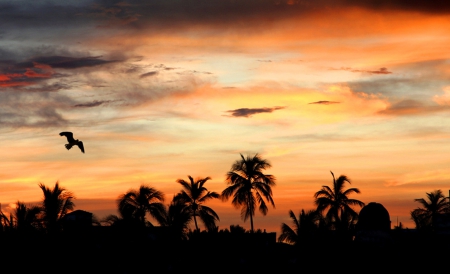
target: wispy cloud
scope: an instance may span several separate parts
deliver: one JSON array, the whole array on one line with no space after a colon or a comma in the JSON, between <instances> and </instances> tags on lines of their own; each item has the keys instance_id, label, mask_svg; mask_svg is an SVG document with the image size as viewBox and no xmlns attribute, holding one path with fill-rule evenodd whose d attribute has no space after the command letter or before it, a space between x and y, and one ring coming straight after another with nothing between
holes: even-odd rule
<instances>
[{"instance_id":1,"label":"wispy cloud","mask_svg":"<svg viewBox=\"0 0 450 274\"><path fill-rule=\"evenodd\" d=\"M109 103L110 101L111 100L103 101L99 101L95 100L95 101L87 103L77 104L73 106L76 107L96 107L106 103Z\"/></svg>"},{"instance_id":2,"label":"wispy cloud","mask_svg":"<svg viewBox=\"0 0 450 274\"><path fill-rule=\"evenodd\" d=\"M260 108L241 108L233 110L228 110L227 113L231 113L231 115L229 116L236 117L249 117L256 114L263 113L270 113L276 110L284 109L286 107L283 107L279 106L281 107L266 108L268 107Z\"/></svg>"},{"instance_id":3,"label":"wispy cloud","mask_svg":"<svg viewBox=\"0 0 450 274\"><path fill-rule=\"evenodd\" d=\"M102 65L114 62L117 62L117 60L103 60L101 56L76 57L62 56L44 56L31 59L30 62L35 62L45 64L53 68L74 69L84 67L90 67Z\"/></svg>"},{"instance_id":4,"label":"wispy cloud","mask_svg":"<svg viewBox=\"0 0 450 274\"><path fill-rule=\"evenodd\" d=\"M372 74L391 74L392 72L387 69L388 68L383 67L377 70L370 70L354 69L347 67L343 67L339 68L332 68L329 70L342 70L346 71L363 73Z\"/></svg>"},{"instance_id":5,"label":"wispy cloud","mask_svg":"<svg viewBox=\"0 0 450 274\"><path fill-rule=\"evenodd\" d=\"M312 102L308 104L320 104L327 105L334 104L338 104L341 102L333 101L315 101L317 102Z\"/></svg>"},{"instance_id":6,"label":"wispy cloud","mask_svg":"<svg viewBox=\"0 0 450 274\"><path fill-rule=\"evenodd\" d=\"M389 106L384 110L380 111L379 114L400 116L407 115L416 115L427 114L440 111L450 110L447 106L434 105L424 104L423 102L415 100L409 99L407 100L403 100L395 103Z\"/></svg>"},{"instance_id":7,"label":"wispy cloud","mask_svg":"<svg viewBox=\"0 0 450 274\"><path fill-rule=\"evenodd\" d=\"M158 73L158 71L150 71L152 72L148 72L140 75L139 78L143 78L157 75Z\"/></svg>"}]
</instances>

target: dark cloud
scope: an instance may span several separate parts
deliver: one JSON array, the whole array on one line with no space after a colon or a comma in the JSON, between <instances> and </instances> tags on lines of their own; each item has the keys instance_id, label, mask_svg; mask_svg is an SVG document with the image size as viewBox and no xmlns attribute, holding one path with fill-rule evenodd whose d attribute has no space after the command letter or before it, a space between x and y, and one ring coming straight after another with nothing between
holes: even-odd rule
<instances>
[{"instance_id":1,"label":"dark cloud","mask_svg":"<svg viewBox=\"0 0 450 274\"><path fill-rule=\"evenodd\" d=\"M388 69L384 67L377 70L366 70L354 69L346 67L342 67L337 69L336 68L332 68L329 70L341 70L353 72L358 72L372 74L390 74L393 72L388 71Z\"/></svg>"},{"instance_id":2,"label":"dark cloud","mask_svg":"<svg viewBox=\"0 0 450 274\"><path fill-rule=\"evenodd\" d=\"M101 105L105 103L109 103L110 101L111 100L99 101L95 100L95 101L89 103L85 103L79 104L74 105L74 107L96 107Z\"/></svg>"},{"instance_id":3,"label":"dark cloud","mask_svg":"<svg viewBox=\"0 0 450 274\"><path fill-rule=\"evenodd\" d=\"M75 23L83 23L83 18L79 17L78 15L88 8L85 1L66 1L67 4L60 4L57 2L52 3L51 1L8 1L0 3L0 22L5 23L2 29L6 30L10 27L26 28L28 27L39 28L44 26L63 27Z\"/></svg>"},{"instance_id":4,"label":"dark cloud","mask_svg":"<svg viewBox=\"0 0 450 274\"><path fill-rule=\"evenodd\" d=\"M308 104L324 104L322 105L337 104L341 102L331 101L315 101L317 102L312 102Z\"/></svg>"},{"instance_id":5,"label":"dark cloud","mask_svg":"<svg viewBox=\"0 0 450 274\"><path fill-rule=\"evenodd\" d=\"M126 2L120 2L104 5L98 4L96 3L92 5L90 10L83 14L86 17L99 18L103 19L103 23L98 25L97 27L102 28L108 28L116 26L125 25L130 24L138 20L142 16L139 12L139 9L133 9L131 4L129 4Z\"/></svg>"},{"instance_id":6,"label":"dark cloud","mask_svg":"<svg viewBox=\"0 0 450 274\"><path fill-rule=\"evenodd\" d=\"M272 108L243 108L232 110L227 111L228 113L232 113L231 114L230 116L235 117L249 117L256 114L263 113L270 113L276 110L284 109L286 107L276 107Z\"/></svg>"},{"instance_id":7,"label":"dark cloud","mask_svg":"<svg viewBox=\"0 0 450 274\"><path fill-rule=\"evenodd\" d=\"M135 28L140 28L150 22L152 26L161 27L168 27L175 26L179 27L190 26L190 24L233 26L238 24L241 28L250 25L259 25L258 20L263 17L266 25L271 22L299 16L308 13L315 13L325 10L357 7L375 11L396 10L413 11L423 13L450 13L450 1L394 0L296 0L247 0L243 1L223 0L186 0L180 1L154 0L150 2L145 2L138 0L128 0L126 5L119 5L114 1L99 1L94 12L108 22L125 25L126 24Z\"/></svg>"},{"instance_id":8,"label":"dark cloud","mask_svg":"<svg viewBox=\"0 0 450 274\"><path fill-rule=\"evenodd\" d=\"M365 71L365 72L373 74L390 74L393 72L388 71L387 68L383 68L385 67L378 69L380 70L370 71Z\"/></svg>"},{"instance_id":9,"label":"dark cloud","mask_svg":"<svg viewBox=\"0 0 450 274\"><path fill-rule=\"evenodd\" d=\"M140 78L143 78L157 75L158 73L158 71L150 71L152 72L148 72L140 75Z\"/></svg>"},{"instance_id":10,"label":"dark cloud","mask_svg":"<svg viewBox=\"0 0 450 274\"><path fill-rule=\"evenodd\" d=\"M132 30L155 29L153 30L169 29L178 30L196 25L208 26L213 25L220 25L226 27L238 26L242 29L251 28L257 25L263 28L272 22L296 17L310 13L317 13L323 10L357 7L377 11L397 10L412 11L423 13L450 13L450 1L437 0L433 1L411 0L280 0L245 0L238 1L228 0L154 0L150 1L130 0L121 2L113 0L85 1L67 0L63 2L57 1L9 1L0 3L0 24L2 28L1 38L15 37L14 31L19 29L22 33L19 38L25 39L29 36L54 37L75 39L71 30L76 30L80 34L89 35L93 28L102 28L103 32L115 28L127 28ZM57 33L41 31L50 28L58 31ZM260 18L264 18L264 26L260 22Z\"/></svg>"},{"instance_id":11,"label":"dark cloud","mask_svg":"<svg viewBox=\"0 0 450 274\"><path fill-rule=\"evenodd\" d=\"M59 56L44 56L42 57L37 57L24 62L16 62L9 60L0 60L0 87L5 88L9 87L20 89L18 88L31 86L50 79L63 77L65 76L54 69L74 69L88 67L98 66L114 62L100 59L100 57L83 57L79 58L75 57ZM47 88L51 91L59 90L65 87L61 84L55 84L53 83L36 89L35 91L44 90ZM32 91L30 88L28 91Z\"/></svg>"},{"instance_id":12,"label":"dark cloud","mask_svg":"<svg viewBox=\"0 0 450 274\"><path fill-rule=\"evenodd\" d=\"M372 10L399 10L412 11L424 13L446 13L450 12L450 2L445 0L426 1L418 0L345 0L341 1L336 1L344 6L349 5L354 6L361 7Z\"/></svg>"},{"instance_id":13,"label":"dark cloud","mask_svg":"<svg viewBox=\"0 0 450 274\"><path fill-rule=\"evenodd\" d=\"M73 69L85 67L90 67L102 65L118 61L114 60L111 61L99 59L103 56L85 57L80 57L80 58L64 56L44 56L42 57L38 57L31 60L31 62L35 63L39 63L46 64L54 68ZM25 63L26 65L30 63Z\"/></svg>"},{"instance_id":14,"label":"dark cloud","mask_svg":"<svg viewBox=\"0 0 450 274\"><path fill-rule=\"evenodd\" d=\"M272 20L281 20L290 17L296 17L302 14L319 12L322 10L336 9L350 7L358 7L370 10L397 10L414 11L424 13L446 13L450 12L450 1L394 0L308 0L304 1L282 0L254 0L236 1L214 0L190 0L176 1L158 0L144 5L142 1L137 0L127 1L130 5L126 7L121 7L122 11L131 14L139 14L140 16L137 21L148 20L164 21L170 25L166 15L170 14L170 21L175 22L190 22L214 24L220 24L224 23L231 24L235 23L243 26L243 21L248 23L255 19L266 18L266 23ZM111 1L104 1L105 6ZM108 7L114 7L112 4Z\"/></svg>"},{"instance_id":15,"label":"dark cloud","mask_svg":"<svg viewBox=\"0 0 450 274\"><path fill-rule=\"evenodd\" d=\"M29 63L28 66L18 64L7 67L2 66L3 68L0 72L0 87L16 87L32 85L33 84L52 77L54 72L50 66L44 64L34 63Z\"/></svg>"}]
</instances>

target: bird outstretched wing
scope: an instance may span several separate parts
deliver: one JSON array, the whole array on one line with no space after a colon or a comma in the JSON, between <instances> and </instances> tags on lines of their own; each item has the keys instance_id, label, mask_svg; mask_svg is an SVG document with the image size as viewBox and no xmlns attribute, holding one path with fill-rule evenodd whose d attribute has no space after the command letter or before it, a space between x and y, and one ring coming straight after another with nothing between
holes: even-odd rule
<instances>
[{"instance_id":1,"label":"bird outstretched wing","mask_svg":"<svg viewBox=\"0 0 450 274\"><path fill-rule=\"evenodd\" d=\"M58 135L63 136L65 136L67 139L69 143L71 143L75 141L73 137L73 133L71 132L62 132Z\"/></svg>"},{"instance_id":2,"label":"bird outstretched wing","mask_svg":"<svg viewBox=\"0 0 450 274\"><path fill-rule=\"evenodd\" d=\"M77 144L77 145L83 153L85 153L84 146L82 141L79 141Z\"/></svg>"}]
</instances>

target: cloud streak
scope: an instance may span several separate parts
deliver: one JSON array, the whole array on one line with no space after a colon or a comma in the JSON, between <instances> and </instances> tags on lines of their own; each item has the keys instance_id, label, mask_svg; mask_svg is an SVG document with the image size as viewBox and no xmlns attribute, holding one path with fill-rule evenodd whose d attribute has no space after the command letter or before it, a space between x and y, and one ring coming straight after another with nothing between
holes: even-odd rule
<instances>
[{"instance_id":1,"label":"cloud streak","mask_svg":"<svg viewBox=\"0 0 450 274\"><path fill-rule=\"evenodd\" d=\"M389 106L384 110L380 111L379 114L386 115L399 116L420 115L424 115L438 112L443 111L449 111L450 109L447 105L436 105L426 104L417 100L409 99L407 100L403 100L395 103Z\"/></svg>"},{"instance_id":2,"label":"cloud streak","mask_svg":"<svg viewBox=\"0 0 450 274\"><path fill-rule=\"evenodd\" d=\"M334 104L338 104L341 102L333 101L328 101L324 100L322 101L317 101L309 103L310 104L318 104L327 105Z\"/></svg>"},{"instance_id":3,"label":"cloud streak","mask_svg":"<svg viewBox=\"0 0 450 274\"><path fill-rule=\"evenodd\" d=\"M391 74L392 72L387 69L388 68L383 67L377 70L370 70L352 69L353 68L341 67L343 68L335 69L329 69L332 70L341 70L353 72L357 72L371 74Z\"/></svg>"},{"instance_id":4,"label":"cloud streak","mask_svg":"<svg viewBox=\"0 0 450 274\"><path fill-rule=\"evenodd\" d=\"M276 110L284 109L286 107L283 107L279 106L281 107L276 107L270 108L266 107L262 108L242 108L231 110L229 110L226 112L231 114L228 116L235 117L250 117L256 114L265 113L271 113Z\"/></svg>"},{"instance_id":5,"label":"cloud streak","mask_svg":"<svg viewBox=\"0 0 450 274\"><path fill-rule=\"evenodd\" d=\"M88 108L92 107L96 107L104 104L107 103L111 102L110 100L104 101L99 101L95 100L95 101L89 103L85 103L79 104L74 105L74 107L84 107Z\"/></svg>"}]
</instances>

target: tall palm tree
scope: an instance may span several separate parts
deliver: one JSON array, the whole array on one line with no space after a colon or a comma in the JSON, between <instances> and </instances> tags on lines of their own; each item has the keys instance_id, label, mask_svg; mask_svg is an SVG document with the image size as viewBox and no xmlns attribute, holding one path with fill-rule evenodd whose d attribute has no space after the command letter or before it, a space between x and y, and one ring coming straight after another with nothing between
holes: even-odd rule
<instances>
[{"instance_id":1,"label":"tall palm tree","mask_svg":"<svg viewBox=\"0 0 450 274\"><path fill-rule=\"evenodd\" d=\"M411 212L411 216L415 223L417 228L428 228L434 230L436 226L436 220L439 215L449 212L450 208L448 198L444 196L441 190L435 190L429 193L426 193L427 197L427 200L423 198L415 199L413 200L420 203L423 206L416 209Z\"/></svg>"},{"instance_id":2,"label":"tall palm tree","mask_svg":"<svg viewBox=\"0 0 450 274\"><path fill-rule=\"evenodd\" d=\"M360 190L357 188L349 188L344 190L345 183L351 183L348 177L344 175L340 175L336 180L333 172L330 171L333 178L333 186L331 187L324 185L321 190L317 191L314 195L317 210L321 213L328 209L328 210L325 216L330 223L332 229L341 230L347 230L352 223L357 218L357 214L351 206L358 206L362 207L366 204L356 199L350 199L348 195L355 193L359 194Z\"/></svg>"},{"instance_id":3,"label":"tall palm tree","mask_svg":"<svg viewBox=\"0 0 450 274\"><path fill-rule=\"evenodd\" d=\"M316 210L308 210L306 213L303 208L297 218L297 217L292 210L289 210L289 215L292 220L293 227L292 227L285 223L282 223L281 228L281 233L277 240L280 242L285 242L290 244L297 245L305 239L313 240L311 239L315 231L318 230L321 224L322 220L321 214Z\"/></svg>"},{"instance_id":4,"label":"tall palm tree","mask_svg":"<svg viewBox=\"0 0 450 274\"><path fill-rule=\"evenodd\" d=\"M251 232L254 232L253 221L253 217L255 213L255 209L259 204L259 211L264 215L266 215L268 211L266 201L274 207L275 206L272 196L272 186L275 186L275 178L273 175L263 174L264 170L271 167L271 165L267 160L263 159L256 153L253 157L249 156L245 157L240 153L241 159L236 161L232 166L230 171L226 174L226 182L229 186L222 192L221 197L225 201L233 195L232 204L237 208L241 207L241 218L245 221L250 217L251 228Z\"/></svg>"},{"instance_id":5,"label":"tall palm tree","mask_svg":"<svg viewBox=\"0 0 450 274\"><path fill-rule=\"evenodd\" d=\"M58 231L60 227L60 220L68 213L74 209L75 205L73 201L74 197L73 193L69 191L64 188L59 186L59 182L56 182L54 188L52 189L48 187L41 183L39 183L39 186L43 192L42 211L42 220L47 232L52 233Z\"/></svg>"},{"instance_id":6,"label":"tall palm tree","mask_svg":"<svg viewBox=\"0 0 450 274\"><path fill-rule=\"evenodd\" d=\"M208 230L216 227L216 221L220 221L219 217L215 211L209 207L204 205L205 202L212 199L219 198L219 194L215 192L210 192L204 185L207 181L211 179L210 177L194 179L188 174L189 182L182 179L178 179L177 183L181 184L183 188L173 199L179 201L185 205L190 211L194 221L196 231L199 230L197 222L197 215Z\"/></svg>"},{"instance_id":7,"label":"tall palm tree","mask_svg":"<svg viewBox=\"0 0 450 274\"><path fill-rule=\"evenodd\" d=\"M124 194L120 195L117 201L118 207L120 213L125 220L130 218L139 222L143 226L149 225L150 226L154 225L146 219L146 214L149 213L160 225L164 224L165 220L166 210L163 203L164 199L164 194L152 187L145 185L141 185L138 190L131 189Z\"/></svg>"}]
</instances>

